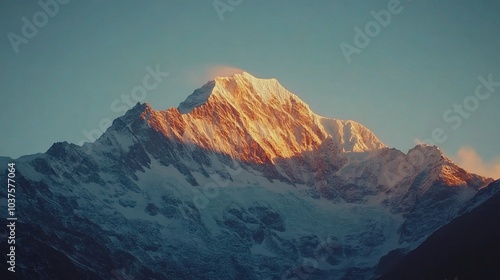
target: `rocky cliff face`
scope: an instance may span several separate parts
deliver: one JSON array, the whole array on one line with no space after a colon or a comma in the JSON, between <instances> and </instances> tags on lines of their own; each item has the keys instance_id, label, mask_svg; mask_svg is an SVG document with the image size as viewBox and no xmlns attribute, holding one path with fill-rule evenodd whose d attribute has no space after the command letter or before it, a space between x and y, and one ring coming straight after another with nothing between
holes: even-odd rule
<instances>
[{"instance_id":1,"label":"rocky cliff face","mask_svg":"<svg viewBox=\"0 0 500 280\"><path fill-rule=\"evenodd\" d=\"M500 216L500 196L498 192L500 181L496 181L476 197L489 197L488 200L455 219L432 234L427 240L401 259L392 260L394 265L389 265L384 268L384 261L379 268L383 271L381 279L500 279L500 268L498 264L500 257L500 227L498 223Z\"/></svg>"},{"instance_id":2,"label":"rocky cliff face","mask_svg":"<svg viewBox=\"0 0 500 280\"><path fill-rule=\"evenodd\" d=\"M418 146L406 153L388 148L371 132L359 123L326 118L314 114L304 102L281 86L275 79L258 79L246 73L230 77L218 78L197 90L176 108L158 112L146 104L139 104L118 119L96 142L78 146L66 143L56 143L45 153L15 159L1 158L0 165L14 160L18 171L19 214L23 240L22 255L20 273L28 278L47 279L62 279L66 273L53 267L52 263L61 262L78 278L107 279L298 279L369 279L375 277L375 268L381 257L394 250L407 251L416 247L433 232L462 213L488 200L484 194L477 192L492 180L468 173L449 160L436 147ZM6 191L1 190L2 207L6 207Z\"/></svg>"}]
</instances>

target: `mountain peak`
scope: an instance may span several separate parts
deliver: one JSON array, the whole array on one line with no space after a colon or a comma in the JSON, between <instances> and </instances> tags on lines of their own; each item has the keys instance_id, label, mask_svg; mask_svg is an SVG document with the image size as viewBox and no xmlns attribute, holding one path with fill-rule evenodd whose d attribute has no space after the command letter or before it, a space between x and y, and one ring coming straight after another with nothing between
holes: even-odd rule
<instances>
[{"instance_id":1,"label":"mountain peak","mask_svg":"<svg viewBox=\"0 0 500 280\"><path fill-rule=\"evenodd\" d=\"M261 102L272 102L283 105L291 102L300 103L308 108L308 106L296 96L287 90L274 78L265 79L257 78L246 72L231 76L223 77L217 77L212 81L210 81L195 91L184 100L178 107L179 113L184 114L189 113L196 108L201 106L212 99L215 102L229 102L233 104L237 103L253 101L257 99Z\"/></svg>"},{"instance_id":2,"label":"mountain peak","mask_svg":"<svg viewBox=\"0 0 500 280\"><path fill-rule=\"evenodd\" d=\"M361 152L380 149L386 147L370 130L355 122L323 118L312 112L307 104L286 89L275 79L259 79L245 72L228 77L218 77L196 90L181 103L178 108L149 114L147 121L151 127L169 137L185 143L194 144L205 149L228 155L241 160L256 163L273 162L277 158L288 158L317 149L330 137L341 152Z\"/></svg>"},{"instance_id":3,"label":"mountain peak","mask_svg":"<svg viewBox=\"0 0 500 280\"><path fill-rule=\"evenodd\" d=\"M438 179L449 186L456 186L473 185L479 187L484 187L480 182L490 183L491 181L487 178L474 174L468 172L457 165L440 150L438 146L425 144L419 144L407 152L410 163L419 169L429 167L434 170L434 179Z\"/></svg>"},{"instance_id":4,"label":"mountain peak","mask_svg":"<svg viewBox=\"0 0 500 280\"><path fill-rule=\"evenodd\" d=\"M202 88L197 89L182 102L179 105L177 109L181 114L185 114L189 113L195 109L195 108L199 107L207 102L212 93L215 86L215 81L211 81L200 87Z\"/></svg>"}]
</instances>

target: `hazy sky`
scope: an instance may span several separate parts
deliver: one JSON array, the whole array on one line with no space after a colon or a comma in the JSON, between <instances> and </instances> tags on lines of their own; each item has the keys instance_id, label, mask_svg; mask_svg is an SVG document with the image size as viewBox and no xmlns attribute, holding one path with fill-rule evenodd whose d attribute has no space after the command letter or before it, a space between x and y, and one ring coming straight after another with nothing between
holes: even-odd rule
<instances>
[{"instance_id":1,"label":"hazy sky","mask_svg":"<svg viewBox=\"0 0 500 280\"><path fill-rule=\"evenodd\" d=\"M148 90L144 99L156 109L175 107L195 89L204 84L214 70L229 67L243 69L257 77L275 77L288 89L304 100L318 114L335 118L356 120L367 126L387 145L406 151L419 140L431 138L433 129L443 151L458 160L466 161L470 153L490 165L500 161L499 130L500 85L494 83L500 79L500 1L434 1L428 0L398 1L268 1L244 0L198 1L66 0L68 4L48 5L46 13L37 1L17 0L0 3L1 67L0 155L15 157L25 154L44 152L56 141L80 142L88 140L82 131L97 129L102 118L114 119L123 113L122 95L131 96L132 89L143 84L143 79L158 67L170 75L147 83L158 85ZM480 84L479 76L496 81L479 88L477 98L474 93ZM380 12L381 24L375 22L372 12ZM350 49L349 63L340 46Z\"/></svg>"}]
</instances>

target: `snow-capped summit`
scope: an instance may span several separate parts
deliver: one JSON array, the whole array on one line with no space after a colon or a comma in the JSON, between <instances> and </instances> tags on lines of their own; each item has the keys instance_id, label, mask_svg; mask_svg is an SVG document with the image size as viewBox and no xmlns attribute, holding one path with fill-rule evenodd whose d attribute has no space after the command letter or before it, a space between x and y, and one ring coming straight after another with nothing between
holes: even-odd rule
<instances>
[{"instance_id":1,"label":"snow-capped summit","mask_svg":"<svg viewBox=\"0 0 500 280\"><path fill-rule=\"evenodd\" d=\"M299 102L308 109L308 106L296 96L284 88L275 78L265 79L259 79L246 72L227 77L217 77L200 88L196 90L190 95L179 105L178 109L182 114L187 113L209 101L216 102L224 100L235 105L248 102L255 103L256 99L260 102L272 102L276 105L280 104L290 106L292 102Z\"/></svg>"},{"instance_id":2,"label":"snow-capped summit","mask_svg":"<svg viewBox=\"0 0 500 280\"><path fill-rule=\"evenodd\" d=\"M361 152L380 149L386 147L373 133L360 124L353 121L344 121L322 117L312 112L308 105L295 95L287 90L275 79L258 79L246 72L229 77L219 77L196 90L181 103L178 108L155 113L156 118L149 120L151 125L162 132L167 136L198 145L204 148L246 161L260 163L269 161L273 163L275 158L289 158L305 152L315 150L328 138L332 138L340 151Z\"/></svg>"}]
</instances>

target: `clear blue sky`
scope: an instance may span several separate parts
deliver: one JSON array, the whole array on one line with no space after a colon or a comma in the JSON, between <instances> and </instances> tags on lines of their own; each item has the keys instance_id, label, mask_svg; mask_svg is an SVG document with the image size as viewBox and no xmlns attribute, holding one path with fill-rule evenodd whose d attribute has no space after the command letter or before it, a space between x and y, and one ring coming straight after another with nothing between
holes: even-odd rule
<instances>
[{"instance_id":1,"label":"clear blue sky","mask_svg":"<svg viewBox=\"0 0 500 280\"><path fill-rule=\"evenodd\" d=\"M351 56L351 63L347 62L340 48L342 41L354 46L355 26L362 28L373 19L369 11L387 9L388 1L265 1L245 0L219 17L212 0L204 1L128 0L104 1L100 0L72 1L59 7L59 11L38 29L38 33L24 43L19 43L17 55L7 34L12 33L22 36L23 16L33 23L33 15L42 10L37 1L17 0L0 3L0 66L1 101L0 122L0 155L13 157L45 151L56 141L80 142L86 139L81 131L98 128L100 119L113 119L122 114L110 110L111 103L140 84L147 74L146 67L160 65L160 70L171 73L144 99L156 109L175 107L204 82L207 70L220 64L243 69L257 77L275 77L287 88L303 99L318 114L330 117L355 120L367 126L388 145L406 151L414 145L416 139L428 139L433 129L441 127L449 138L440 145L445 154L455 155L462 146L472 146L486 161L500 156L499 138L500 87L472 113L457 130L452 129L453 122L443 121L443 113L475 93L479 75L487 77L490 73L495 81L500 81L500 1L437 1L425 0L401 1L402 12L392 15L390 23L380 31L360 53ZM220 0L229 5L237 0Z\"/></svg>"}]
</instances>

